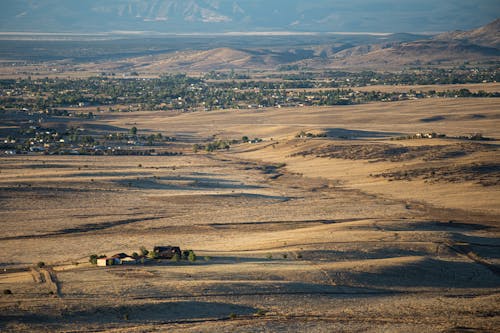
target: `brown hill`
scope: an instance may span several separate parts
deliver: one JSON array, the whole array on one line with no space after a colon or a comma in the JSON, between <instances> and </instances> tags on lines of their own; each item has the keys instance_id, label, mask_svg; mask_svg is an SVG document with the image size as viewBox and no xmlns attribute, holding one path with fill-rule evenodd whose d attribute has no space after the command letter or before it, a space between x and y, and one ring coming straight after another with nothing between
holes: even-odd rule
<instances>
[{"instance_id":1,"label":"brown hill","mask_svg":"<svg viewBox=\"0 0 500 333\"><path fill-rule=\"evenodd\" d=\"M399 68L403 66L441 65L460 64L465 62L480 63L495 61L500 61L500 18L483 27L468 32L451 32L438 35L432 39L402 43L393 43L357 46L336 53L326 59L314 59L306 64L312 67L345 68Z\"/></svg>"},{"instance_id":2,"label":"brown hill","mask_svg":"<svg viewBox=\"0 0 500 333\"><path fill-rule=\"evenodd\" d=\"M270 70L276 69L282 65L293 65L298 68L335 69L367 69L398 70L403 67L412 66L424 67L431 65L462 65L465 61L473 64L480 63L500 62L500 19L483 27L467 32L452 32L438 35L433 38L414 41L397 40L389 36L383 44L364 44L353 46L346 44L331 44L304 46L294 48L284 47L253 47L247 49L243 47L236 49L226 47L207 50L188 50L166 53L157 55L131 58L117 62L101 63L102 69L125 71L136 71L146 73L159 73L172 71L195 72L207 72L215 70L243 70L247 69Z\"/></svg>"},{"instance_id":3,"label":"brown hill","mask_svg":"<svg viewBox=\"0 0 500 333\"><path fill-rule=\"evenodd\" d=\"M461 41L466 42L472 44L496 48L500 49L500 18L489 24L474 30L470 31L457 31L445 33L439 35L435 37L436 40L449 41Z\"/></svg>"},{"instance_id":4,"label":"brown hill","mask_svg":"<svg viewBox=\"0 0 500 333\"><path fill-rule=\"evenodd\" d=\"M136 64L136 68L142 71L148 71L161 72L171 70L209 71L216 70L247 67L249 63L253 62L253 58L251 54L247 52L228 48L219 48L205 51L182 51L173 53L169 53L157 56L143 63L144 58L135 59Z\"/></svg>"},{"instance_id":5,"label":"brown hill","mask_svg":"<svg viewBox=\"0 0 500 333\"><path fill-rule=\"evenodd\" d=\"M356 48L343 51L335 54L328 64L323 63L322 66L333 67L361 67L372 68L376 67L389 68L397 68L402 66L411 65L419 66L424 65L440 64L444 65L449 64L461 64L466 61L471 62L477 62L498 61L500 56L500 51L499 49L460 42L451 42L432 40L398 44L387 47L381 46L374 46L366 48ZM364 53L363 50L370 50Z\"/></svg>"}]
</instances>

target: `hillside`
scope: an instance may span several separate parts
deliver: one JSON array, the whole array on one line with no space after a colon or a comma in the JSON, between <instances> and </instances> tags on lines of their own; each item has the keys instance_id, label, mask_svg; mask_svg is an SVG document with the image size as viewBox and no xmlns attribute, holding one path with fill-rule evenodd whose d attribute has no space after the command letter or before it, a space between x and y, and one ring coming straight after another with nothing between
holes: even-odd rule
<instances>
[{"instance_id":1,"label":"hillside","mask_svg":"<svg viewBox=\"0 0 500 333\"><path fill-rule=\"evenodd\" d=\"M458 40L466 43L478 45L500 49L500 19L496 19L496 20L480 28L469 31L457 31L441 34L435 37L436 40L449 41L456 41Z\"/></svg>"},{"instance_id":2,"label":"hillside","mask_svg":"<svg viewBox=\"0 0 500 333\"><path fill-rule=\"evenodd\" d=\"M460 65L465 62L480 63L492 61L498 61L500 56L500 50L496 48L470 44L459 41L447 41L431 40L397 44L388 46L378 45L359 47L342 51L334 55L324 67L339 68L351 67L359 66L367 68L387 68L394 69L406 66L447 65Z\"/></svg>"},{"instance_id":3,"label":"hillside","mask_svg":"<svg viewBox=\"0 0 500 333\"><path fill-rule=\"evenodd\" d=\"M147 56L129 58L122 61L108 61L99 65L102 70L131 70L146 73L155 73L169 71L206 72L214 70L274 70L285 64L299 68L322 69L374 69L397 70L410 66L422 67L439 65L448 66L459 66L466 62L474 64L485 64L500 61L500 50L497 46L500 34L499 19L484 27L467 32L440 34L433 38L415 40L415 35L395 34L377 38L378 43L370 43L342 40L329 42L325 39L322 44L304 44L291 47L282 46L259 46L255 43L246 48L244 41L237 45L225 46L207 50L187 49Z\"/></svg>"},{"instance_id":4,"label":"hillside","mask_svg":"<svg viewBox=\"0 0 500 333\"><path fill-rule=\"evenodd\" d=\"M386 68L395 68L404 66L439 65L445 65L452 64L459 65L465 62L480 63L500 60L500 18L485 26L469 31L444 33L438 35L431 39L406 42L356 46L336 53L329 57L328 61L316 62L315 66L321 66L337 68L359 66L369 68L381 67Z\"/></svg>"}]
</instances>

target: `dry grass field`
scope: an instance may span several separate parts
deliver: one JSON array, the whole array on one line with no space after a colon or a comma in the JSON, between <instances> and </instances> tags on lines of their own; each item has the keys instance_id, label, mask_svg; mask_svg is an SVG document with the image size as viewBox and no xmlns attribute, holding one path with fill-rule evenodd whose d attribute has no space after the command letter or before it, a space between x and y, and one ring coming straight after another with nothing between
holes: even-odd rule
<instances>
[{"instance_id":1,"label":"dry grass field","mask_svg":"<svg viewBox=\"0 0 500 333\"><path fill-rule=\"evenodd\" d=\"M104 113L99 120L102 124L126 128L134 126L147 133L157 131L182 138L187 151L181 156L64 156L22 155L0 158L0 202L2 258L0 268L0 331L143 332L279 332L495 332L500 326L500 235L499 231L500 161L498 146L500 135L500 102L496 99L434 99L324 108L237 110L197 113L181 113L166 117L164 112ZM109 255L169 244L196 251L196 262L161 260L144 264L96 267L87 262L92 253ZM238 139L243 136L264 138L263 142L236 144L226 151L191 153L190 144L211 139ZM401 140L389 139L422 132L445 133L449 138ZM453 138L480 132L491 141L475 141ZM296 138L300 131L328 134L320 138Z\"/></svg>"}]
</instances>

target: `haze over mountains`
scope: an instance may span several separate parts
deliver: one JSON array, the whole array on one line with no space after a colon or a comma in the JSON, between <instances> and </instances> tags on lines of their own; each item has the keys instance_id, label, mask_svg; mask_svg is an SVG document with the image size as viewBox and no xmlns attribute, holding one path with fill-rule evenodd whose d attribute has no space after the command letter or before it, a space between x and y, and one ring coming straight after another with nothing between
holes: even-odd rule
<instances>
[{"instance_id":1,"label":"haze over mountains","mask_svg":"<svg viewBox=\"0 0 500 333\"><path fill-rule=\"evenodd\" d=\"M135 0L88 0L84 1L64 0L4 0L0 14L0 31L73 32L79 33L121 31L150 31L166 33L218 32L239 31L304 31L327 32L335 31L364 32L429 32L476 28L500 16L500 2L493 0L443 0L439 1L429 0L414 1L402 0L335 0L251 0L155 0L151 1Z\"/></svg>"},{"instance_id":2,"label":"haze over mountains","mask_svg":"<svg viewBox=\"0 0 500 333\"><path fill-rule=\"evenodd\" d=\"M445 66L460 66L465 63L490 65L498 64L500 59L500 49L498 39L500 35L500 18L483 27L469 31L458 31L441 34L434 37L398 34L354 40L333 37L308 44L303 39L303 44L266 46L257 42L234 44L220 42L216 47L206 48L193 47L179 50L123 59L119 61L102 62L103 69L113 71L118 69L149 73L176 71L199 71L203 72L215 70L274 70L282 68L309 69L379 69L395 70L412 67Z\"/></svg>"}]
</instances>

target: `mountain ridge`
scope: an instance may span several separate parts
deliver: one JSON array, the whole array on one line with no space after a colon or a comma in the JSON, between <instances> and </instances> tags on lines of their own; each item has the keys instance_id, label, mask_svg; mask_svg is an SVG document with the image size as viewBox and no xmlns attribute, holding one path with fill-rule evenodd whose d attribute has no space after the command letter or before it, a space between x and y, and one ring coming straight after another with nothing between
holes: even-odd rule
<instances>
[{"instance_id":1,"label":"mountain ridge","mask_svg":"<svg viewBox=\"0 0 500 333\"><path fill-rule=\"evenodd\" d=\"M328 0L317 0L313 2L304 0L254 0L250 1L234 0L154 0L150 1L130 0L88 0L84 1L64 0L5 0L0 15L0 31L69 32L151 31L162 32L217 32L240 31L303 31L404 32L447 31L451 29L468 29L479 26L500 16L500 4L492 0L477 0L480 5L474 6L465 0L445 1L421 0L418 6L409 1L400 1L396 7L391 0L380 0L375 3L364 0L341 0L333 2Z\"/></svg>"},{"instance_id":2,"label":"mountain ridge","mask_svg":"<svg viewBox=\"0 0 500 333\"><path fill-rule=\"evenodd\" d=\"M460 65L466 62L478 63L495 62L500 62L500 50L497 39L500 34L500 26L497 20L487 25L470 31L454 32L438 35L430 39L411 41L389 41L382 43L357 45L352 47L342 44L280 49L257 49L233 48L225 47L202 51L190 51L186 53L176 53L175 57L183 60L177 61L169 54L163 55L162 65L154 65L150 64L141 69L200 71L259 68L266 69L275 69L282 65L289 65L301 68L323 69L346 68L374 69L379 68L400 68L410 66L445 65Z\"/></svg>"}]
</instances>

